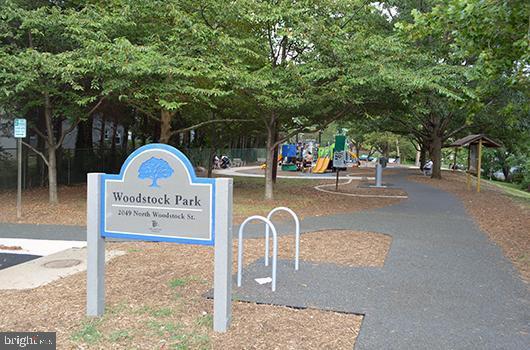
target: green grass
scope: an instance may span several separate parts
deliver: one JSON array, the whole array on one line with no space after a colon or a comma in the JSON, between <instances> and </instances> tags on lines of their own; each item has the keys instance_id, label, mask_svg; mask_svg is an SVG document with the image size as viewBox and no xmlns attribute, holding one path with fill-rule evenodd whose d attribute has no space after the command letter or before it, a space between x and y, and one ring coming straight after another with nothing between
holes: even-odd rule
<instances>
[{"instance_id":1,"label":"green grass","mask_svg":"<svg viewBox=\"0 0 530 350\"><path fill-rule=\"evenodd\" d=\"M168 349L210 349L210 340L209 336L198 331L188 332L184 330L184 326L180 323L162 322L150 320L146 323L149 328L156 333L157 337L169 337L171 343Z\"/></svg>"},{"instance_id":2,"label":"green grass","mask_svg":"<svg viewBox=\"0 0 530 350\"><path fill-rule=\"evenodd\" d=\"M72 335L72 339L77 342L83 342L89 344L93 344L97 342L101 339L102 335L98 328L100 320L94 319L86 319L83 323L80 329Z\"/></svg>"},{"instance_id":3,"label":"green grass","mask_svg":"<svg viewBox=\"0 0 530 350\"><path fill-rule=\"evenodd\" d=\"M525 191L521 189L520 188L518 184L497 181L491 180L485 180L486 182L502 189L508 194L517 197L530 201L530 192Z\"/></svg>"},{"instance_id":4,"label":"green grass","mask_svg":"<svg viewBox=\"0 0 530 350\"><path fill-rule=\"evenodd\" d=\"M196 276L188 276L186 277L176 278L169 281L169 286L173 289L187 285L190 282L198 282L203 284L207 282L206 281Z\"/></svg>"},{"instance_id":5,"label":"green grass","mask_svg":"<svg viewBox=\"0 0 530 350\"><path fill-rule=\"evenodd\" d=\"M196 319L196 323L198 326L202 326L208 328L208 329L213 327L213 317L214 316L206 314L208 315L202 315L198 318Z\"/></svg>"},{"instance_id":6,"label":"green grass","mask_svg":"<svg viewBox=\"0 0 530 350\"><path fill-rule=\"evenodd\" d=\"M189 281L185 278L176 278L169 281L169 286L174 289L178 287L185 286L188 282Z\"/></svg>"},{"instance_id":7,"label":"green grass","mask_svg":"<svg viewBox=\"0 0 530 350\"><path fill-rule=\"evenodd\" d=\"M129 332L130 331L124 330L113 331L109 336L109 340L113 342L117 342L125 340L129 338L131 336Z\"/></svg>"},{"instance_id":8,"label":"green grass","mask_svg":"<svg viewBox=\"0 0 530 350\"><path fill-rule=\"evenodd\" d=\"M150 314L154 317L167 317L172 315L173 313L173 311L171 309L167 308L159 308L161 309L156 309L151 311Z\"/></svg>"}]
</instances>

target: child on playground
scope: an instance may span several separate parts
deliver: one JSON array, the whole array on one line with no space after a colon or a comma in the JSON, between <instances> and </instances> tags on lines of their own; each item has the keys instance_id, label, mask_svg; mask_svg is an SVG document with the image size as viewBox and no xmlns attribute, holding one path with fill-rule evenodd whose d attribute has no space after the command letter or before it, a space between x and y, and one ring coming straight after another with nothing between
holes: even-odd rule
<instances>
[{"instance_id":1,"label":"child on playground","mask_svg":"<svg viewBox=\"0 0 530 350\"><path fill-rule=\"evenodd\" d=\"M311 172L313 161L313 157L311 152L309 151L307 151L303 160L303 163L302 172L305 172L306 170L309 172Z\"/></svg>"}]
</instances>

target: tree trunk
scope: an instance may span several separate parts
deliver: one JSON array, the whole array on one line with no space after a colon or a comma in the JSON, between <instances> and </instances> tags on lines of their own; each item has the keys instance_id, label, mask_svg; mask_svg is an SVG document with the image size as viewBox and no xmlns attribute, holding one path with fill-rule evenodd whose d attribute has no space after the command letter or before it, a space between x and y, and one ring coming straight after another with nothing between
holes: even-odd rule
<instances>
[{"instance_id":1,"label":"tree trunk","mask_svg":"<svg viewBox=\"0 0 530 350\"><path fill-rule=\"evenodd\" d=\"M423 145L420 150L419 163L420 170L423 171L423 169L426 163L426 147L427 146Z\"/></svg>"},{"instance_id":2,"label":"tree trunk","mask_svg":"<svg viewBox=\"0 0 530 350\"><path fill-rule=\"evenodd\" d=\"M506 165L502 166L502 171L505 178L504 181L507 182L511 182L510 170L510 166Z\"/></svg>"},{"instance_id":3,"label":"tree trunk","mask_svg":"<svg viewBox=\"0 0 530 350\"><path fill-rule=\"evenodd\" d=\"M46 182L46 177L47 173L46 166L44 160L40 157L36 157L37 165L37 170L38 170L37 174L38 178L33 181L35 182L31 181L31 185L35 185L37 186L44 187ZM35 115L37 119L36 125L36 129L41 130L45 130L44 112L42 108L38 108ZM36 149L43 154L46 154L45 142L44 138L37 136L37 142Z\"/></svg>"},{"instance_id":4,"label":"tree trunk","mask_svg":"<svg viewBox=\"0 0 530 350\"><path fill-rule=\"evenodd\" d=\"M55 148L48 147L48 176L49 198L49 202L53 204L58 204L57 181L57 169L56 156L56 152Z\"/></svg>"},{"instance_id":5,"label":"tree trunk","mask_svg":"<svg viewBox=\"0 0 530 350\"><path fill-rule=\"evenodd\" d=\"M160 123L160 143L169 144L172 134L172 127L171 123L175 113L164 109L161 110Z\"/></svg>"},{"instance_id":6,"label":"tree trunk","mask_svg":"<svg viewBox=\"0 0 530 350\"><path fill-rule=\"evenodd\" d=\"M114 119L114 121L112 121L111 134L111 138L110 153L109 157L110 163L110 168L113 172L116 171L116 141L117 127L117 123Z\"/></svg>"},{"instance_id":7,"label":"tree trunk","mask_svg":"<svg viewBox=\"0 0 530 350\"><path fill-rule=\"evenodd\" d=\"M271 200L274 198L273 191L273 184L274 186L273 177L273 172L274 154L275 148L274 146L275 132L274 128L275 124L274 121L271 125L267 125L267 136L266 149L267 153L266 158L265 186L265 200Z\"/></svg>"},{"instance_id":8,"label":"tree trunk","mask_svg":"<svg viewBox=\"0 0 530 350\"><path fill-rule=\"evenodd\" d=\"M48 158L48 175L49 197L49 202L52 204L58 204L57 183L57 168L56 149L56 145L53 127L52 112L52 108L48 93L43 94L45 98L44 115L47 134Z\"/></svg>"},{"instance_id":9,"label":"tree trunk","mask_svg":"<svg viewBox=\"0 0 530 350\"><path fill-rule=\"evenodd\" d=\"M123 155L127 155L128 151L129 131L128 126L124 126L123 129L123 133L121 139L121 147L122 153Z\"/></svg>"},{"instance_id":10,"label":"tree trunk","mask_svg":"<svg viewBox=\"0 0 530 350\"><path fill-rule=\"evenodd\" d=\"M215 129L212 123L209 127L209 136L210 146L209 159L209 163L207 167L207 178L211 178L213 173L214 157L215 157L217 140L215 133ZM215 119L215 112L212 111L211 116L211 120Z\"/></svg>"},{"instance_id":11,"label":"tree trunk","mask_svg":"<svg viewBox=\"0 0 530 350\"><path fill-rule=\"evenodd\" d=\"M432 149L431 156L433 164L432 169L432 173L431 178L436 179L442 179L441 171L442 151L442 138L437 132L433 133L431 148Z\"/></svg>"},{"instance_id":12,"label":"tree trunk","mask_svg":"<svg viewBox=\"0 0 530 350\"><path fill-rule=\"evenodd\" d=\"M275 184L277 179L278 163L278 153L279 145L276 145L274 149L273 162L272 179L274 184ZM275 144L278 139L278 131L275 127L276 130L274 134L274 142Z\"/></svg>"},{"instance_id":13,"label":"tree trunk","mask_svg":"<svg viewBox=\"0 0 530 350\"><path fill-rule=\"evenodd\" d=\"M91 143L91 137L89 141L88 135L92 133L91 122L91 117L88 120L80 122L77 127L77 135L75 147L74 159L73 163L75 171L74 181L84 180L77 176L79 174L84 174L90 166L92 160L89 153L89 143Z\"/></svg>"},{"instance_id":14,"label":"tree trunk","mask_svg":"<svg viewBox=\"0 0 530 350\"><path fill-rule=\"evenodd\" d=\"M103 113L100 118L100 133L99 146L99 150L102 156L103 156L104 143L105 139L106 119L105 115Z\"/></svg>"},{"instance_id":15,"label":"tree trunk","mask_svg":"<svg viewBox=\"0 0 530 350\"><path fill-rule=\"evenodd\" d=\"M134 133L132 133L131 138L131 144L132 150L135 150L136 148L136 134Z\"/></svg>"}]
</instances>

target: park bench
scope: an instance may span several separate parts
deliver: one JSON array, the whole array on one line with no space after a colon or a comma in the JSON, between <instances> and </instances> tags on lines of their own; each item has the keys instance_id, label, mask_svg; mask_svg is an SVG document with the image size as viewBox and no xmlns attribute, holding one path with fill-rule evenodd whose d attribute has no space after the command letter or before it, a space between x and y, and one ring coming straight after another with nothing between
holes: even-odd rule
<instances>
[{"instance_id":1,"label":"park bench","mask_svg":"<svg viewBox=\"0 0 530 350\"><path fill-rule=\"evenodd\" d=\"M242 159L240 158L234 158L232 162L232 166L235 167L240 167L244 165L244 163Z\"/></svg>"}]
</instances>

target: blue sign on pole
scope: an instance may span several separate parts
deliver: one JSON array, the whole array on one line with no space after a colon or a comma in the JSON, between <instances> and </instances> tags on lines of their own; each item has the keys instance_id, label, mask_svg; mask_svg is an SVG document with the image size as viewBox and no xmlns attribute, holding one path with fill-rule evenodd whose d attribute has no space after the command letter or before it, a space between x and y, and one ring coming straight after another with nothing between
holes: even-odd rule
<instances>
[{"instance_id":1,"label":"blue sign on pole","mask_svg":"<svg viewBox=\"0 0 530 350\"><path fill-rule=\"evenodd\" d=\"M27 127L26 119L20 118L18 118L14 120L14 137L17 138L24 138L26 137L26 133Z\"/></svg>"},{"instance_id":2,"label":"blue sign on pole","mask_svg":"<svg viewBox=\"0 0 530 350\"><path fill-rule=\"evenodd\" d=\"M232 249L232 202L233 184L232 179L224 178L211 179L197 177L191 163L185 155L173 147L163 144L151 144L142 147L132 153L123 164L119 174L115 175L95 173L89 173L87 177L87 316L102 316L105 308L105 238L112 238L208 245L215 245L214 280L214 312L213 327L215 332L226 332L229 326L231 317Z\"/></svg>"}]
</instances>

